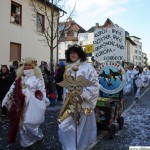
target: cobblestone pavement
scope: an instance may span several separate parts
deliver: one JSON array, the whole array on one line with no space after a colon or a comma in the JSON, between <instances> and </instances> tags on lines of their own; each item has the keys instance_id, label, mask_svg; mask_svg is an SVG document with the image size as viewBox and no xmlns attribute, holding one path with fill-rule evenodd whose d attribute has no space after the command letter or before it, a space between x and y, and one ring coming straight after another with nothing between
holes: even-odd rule
<instances>
[{"instance_id":1,"label":"cobblestone pavement","mask_svg":"<svg viewBox=\"0 0 150 150\"><path fill-rule=\"evenodd\" d=\"M33 150L62 150L61 145L59 142L58 133L58 125L56 120L57 120L58 113L60 109L61 105L57 105L59 106L49 107L46 112L46 117L45 121L41 126L44 136L44 140L42 144L34 144L32 147ZM110 141L110 140L107 139L107 135L102 139L97 144L92 150L117 150L116 147L118 147L118 150L125 150L119 148L127 148L130 141L130 138L133 137L130 133L127 132L129 124L125 124L125 126L121 132L119 132L115 139ZM7 145L6 136L8 129L8 122L7 118L1 118L0 123L0 149L3 150L13 150L22 149L19 142L19 137L17 137L16 143L12 145L9 146ZM133 102L134 101L134 97L132 96L125 96L124 110L125 109L127 109ZM147 88L142 89L143 91L147 89L149 87L145 87ZM128 138L123 138L125 137L130 137Z\"/></svg>"}]
</instances>

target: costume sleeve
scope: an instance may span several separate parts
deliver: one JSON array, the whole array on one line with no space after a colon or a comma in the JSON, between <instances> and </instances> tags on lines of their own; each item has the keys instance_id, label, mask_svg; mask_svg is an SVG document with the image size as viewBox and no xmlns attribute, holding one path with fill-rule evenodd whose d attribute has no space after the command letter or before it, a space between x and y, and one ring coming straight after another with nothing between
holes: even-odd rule
<instances>
[{"instance_id":1,"label":"costume sleeve","mask_svg":"<svg viewBox=\"0 0 150 150\"><path fill-rule=\"evenodd\" d=\"M39 91L40 90L43 94L43 100L46 104L48 107L50 105L50 101L49 100L46 96L46 91L44 81L43 77L42 79L41 77L37 83L37 87Z\"/></svg>"},{"instance_id":2,"label":"costume sleeve","mask_svg":"<svg viewBox=\"0 0 150 150\"><path fill-rule=\"evenodd\" d=\"M10 108L12 103L11 98L12 95L13 97L13 94L15 86L15 81L11 86L9 90L5 96L2 102L2 107L5 106L6 106L9 111Z\"/></svg>"},{"instance_id":3,"label":"costume sleeve","mask_svg":"<svg viewBox=\"0 0 150 150\"><path fill-rule=\"evenodd\" d=\"M100 84L99 86L98 76L95 69L94 69L92 65L88 65L88 68L84 70L86 70L85 74L85 78L88 79L88 80L93 82L94 84L88 87L84 87L83 89L83 93L81 95L82 98L91 103L91 107L94 108L96 104L99 94L99 92Z\"/></svg>"}]
</instances>

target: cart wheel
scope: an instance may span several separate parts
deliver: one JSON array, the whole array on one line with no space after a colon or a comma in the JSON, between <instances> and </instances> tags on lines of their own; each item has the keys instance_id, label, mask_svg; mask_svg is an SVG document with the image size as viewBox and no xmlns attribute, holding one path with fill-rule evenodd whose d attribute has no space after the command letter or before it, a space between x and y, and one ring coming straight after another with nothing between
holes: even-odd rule
<instances>
[{"instance_id":1,"label":"cart wheel","mask_svg":"<svg viewBox=\"0 0 150 150\"><path fill-rule=\"evenodd\" d=\"M117 120L117 121L119 125L119 130L122 130L123 128L124 122L124 118L123 117L119 117Z\"/></svg>"},{"instance_id":2,"label":"cart wheel","mask_svg":"<svg viewBox=\"0 0 150 150\"><path fill-rule=\"evenodd\" d=\"M113 124L112 124L109 129L109 137L110 139L114 139L115 138L116 126Z\"/></svg>"}]
</instances>

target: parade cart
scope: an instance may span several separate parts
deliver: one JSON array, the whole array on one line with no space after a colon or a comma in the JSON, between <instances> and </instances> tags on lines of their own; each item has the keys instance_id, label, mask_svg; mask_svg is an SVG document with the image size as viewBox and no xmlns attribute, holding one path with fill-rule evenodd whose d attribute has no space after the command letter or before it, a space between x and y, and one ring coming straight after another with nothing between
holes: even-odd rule
<instances>
[{"instance_id":1,"label":"parade cart","mask_svg":"<svg viewBox=\"0 0 150 150\"><path fill-rule=\"evenodd\" d=\"M123 111L124 100L123 95L123 90L122 90L125 84L125 78L126 80L125 72L124 68L120 65L116 63L106 63L101 65L100 66L97 70L98 78L99 76L100 90L100 95L97 102L95 110L97 127L98 130L102 130L104 129L109 131L109 136L111 139L114 138L116 130L116 122L118 123L120 131L123 127L124 122L124 118L121 115Z\"/></svg>"},{"instance_id":2,"label":"parade cart","mask_svg":"<svg viewBox=\"0 0 150 150\"><path fill-rule=\"evenodd\" d=\"M109 132L109 136L112 140L115 136L116 128L116 122L118 123L120 131L123 127L124 122L124 118L121 115L123 111L123 105L124 101L123 97L121 98L113 97L109 96L111 97L99 97L97 102L95 110L96 118L97 127L98 131L101 130L108 130Z\"/></svg>"},{"instance_id":3,"label":"parade cart","mask_svg":"<svg viewBox=\"0 0 150 150\"><path fill-rule=\"evenodd\" d=\"M111 139L114 138L117 127L119 127L119 129L123 129L124 119L121 115L123 111L124 100L123 95L123 88L126 82L126 75L125 70L121 65L122 63L125 59L125 32L122 28L113 26L108 28L104 27L105 28L95 30L94 35L94 60L100 63L100 65L96 67L100 85L100 93L96 106L95 110L97 127L98 131L104 129L109 131L109 136Z\"/></svg>"}]
</instances>

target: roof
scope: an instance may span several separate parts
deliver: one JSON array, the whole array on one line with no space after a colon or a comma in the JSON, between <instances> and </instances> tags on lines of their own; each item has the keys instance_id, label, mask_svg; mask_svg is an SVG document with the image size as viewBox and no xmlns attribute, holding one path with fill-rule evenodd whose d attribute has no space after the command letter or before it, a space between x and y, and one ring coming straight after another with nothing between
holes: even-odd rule
<instances>
[{"instance_id":1,"label":"roof","mask_svg":"<svg viewBox=\"0 0 150 150\"><path fill-rule=\"evenodd\" d=\"M107 19L103 25L98 27L100 28L98 29L101 29L105 27L120 27L118 25L113 23L108 17ZM92 26L88 31L87 29L87 32L92 33L93 32L97 29L96 26Z\"/></svg>"},{"instance_id":2,"label":"roof","mask_svg":"<svg viewBox=\"0 0 150 150\"><path fill-rule=\"evenodd\" d=\"M91 27L88 31L87 29L87 32L91 33L95 31L95 26Z\"/></svg>"},{"instance_id":3,"label":"roof","mask_svg":"<svg viewBox=\"0 0 150 150\"><path fill-rule=\"evenodd\" d=\"M92 26L89 30L87 30L88 33L92 33L93 32L97 29L96 26ZM103 28L101 27L103 26L99 26L99 29Z\"/></svg>"},{"instance_id":4,"label":"roof","mask_svg":"<svg viewBox=\"0 0 150 150\"><path fill-rule=\"evenodd\" d=\"M55 9L59 11L61 11L65 13L66 13L66 12L57 6L53 4L50 2L48 1L50 0L38 0L42 2L42 3L46 3L48 6L52 7L53 5L54 9Z\"/></svg>"},{"instance_id":5,"label":"roof","mask_svg":"<svg viewBox=\"0 0 150 150\"><path fill-rule=\"evenodd\" d=\"M140 40L141 38L134 36L129 36Z\"/></svg>"},{"instance_id":6,"label":"roof","mask_svg":"<svg viewBox=\"0 0 150 150\"><path fill-rule=\"evenodd\" d=\"M138 45L132 40L131 39L131 38L126 36L126 40L127 40L133 45Z\"/></svg>"},{"instance_id":7,"label":"roof","mask_svg":"<svg viewBox=\"0 0 150 150\"><path fill-rule=\"evenodd\" d=\"M108 17L103 26L104 27L109 27L107 26L115 27L115 25Z\"/></svg>"},{"instance_id":8,"label":"roof","mask_svg":"<svg viewBox=\"0 0 150 150\"><path fill-rule=\"evenodd\" d=\"M79 33L81 31L82 32L86 32L86 30L73 20L65 22L63 22L59 23L59 28L58 26L59 30L60 31L64 30L64 26L66 31L67 29L67 31L70 30L74 30L75 32L75 27L74 29L75 26L73 25L76 25L78 29L76 29Z\"/></svg>"},{"instance_id":9,"label":"roof","mask_svg":"<svg viewBox=\"0 0 150 150\"><path fill-rule=\"evenodd\" d=\"M88 30L86 31L89 32L90 32L90 33L95 31L95 26L93 26Z\"/></svg>"}]
</instances>

